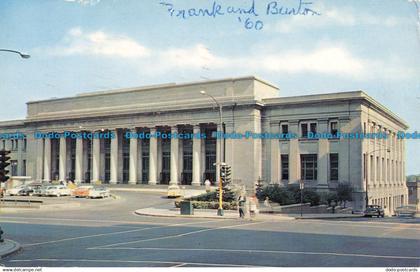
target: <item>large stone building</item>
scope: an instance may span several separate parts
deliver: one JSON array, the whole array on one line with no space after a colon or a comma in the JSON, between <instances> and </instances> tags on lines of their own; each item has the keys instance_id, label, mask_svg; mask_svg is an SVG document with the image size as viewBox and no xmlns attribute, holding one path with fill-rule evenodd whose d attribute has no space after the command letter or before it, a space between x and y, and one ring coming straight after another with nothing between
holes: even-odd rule
<instances>
[{"instance_id":1,"label":"large stone building","mask_svg":"<svg viewBox=\"0 0 420 272\"><path fill-rule=\"evenodd\" d=\"M404 121L362 91L290 97L281 97L278 87L255 77L244 77L182 84L170 84L81 94L73 97L27 102L27 116L24 120L0 122L0 133L22 133L26 137L18 139L5 139L1 142L4 148L12 150L12 161L11 170L13 175L31 176L35 181L70 180L80 183L100 180L105 183L152 184L180 183L199 186L206 178L215 182L216 170L214 163L219 160L222 141L211 137L219 122L219 112L211 97L203 95L202 90L213 96L223 107L223 120L227 134L251 132L255 134L248 138L236 139L227 136L223 141L225 162L232 166L233 181L252 187L258 179L268 183L291 184L304 180L306 188L310 187L325 191L336 188L339 183L351 183L354 191L353 209L363 209L367 197L370 204L379 204L387 207L389 211L407 201L407 188L405 184L405 145L403 140L397 140L397 131L405 131L408 127ZM124 137L128 131L139 133L144 132L200 133L207 136L186 139L154 137L142 139ZM383 133L388 135L387 139L352 139L344 137L309 137L315 133L329 133L333 135L340 133ZM78 138L66 137L42 138L38 133L49 133L55 136L64 132L96 132L102 135L113 134L110 138ZM279 138L272 135L291 135L296 137Z\"/></svg>"}]
</instances>

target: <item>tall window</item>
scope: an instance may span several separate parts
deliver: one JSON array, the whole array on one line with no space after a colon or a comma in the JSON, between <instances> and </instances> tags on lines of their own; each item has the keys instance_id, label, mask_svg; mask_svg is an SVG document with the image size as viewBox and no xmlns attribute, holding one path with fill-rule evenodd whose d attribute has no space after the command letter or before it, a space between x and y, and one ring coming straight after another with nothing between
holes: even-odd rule
<instances>
[{"instance_id":1,"label":"tall window","mask_svg":"<svg viewBox=\"0 0 420 272\"><path fill-rule=\"evenodd\" d=\"M304 154L306 155L301 155L301 179L309 181L312 181L317 180L317 154Z\"/></svg>"},{"instance_id":2,"label":"tall window","mask_svg":"<svg viewBox=\"0 0 420 272\"><path fill-rule=\"evenodd\" d=\"M303 138L307 138L308 136L308 124L306 123L302 123L301 126L301 137Z\"/></svg>"},{"instance_id":3,"label":"tall window","mask_svg":"<svg viewBox=\"0 0 420 272\"><path fill-rule=\"evenodd\" d=\"M22 171L22 176L26 176L26 160L23 160Z\"/></svg>"},{"instance_id":4,"label":"tall window","mask_svg":"<svg viewBox=\"0 0 420 272\"><path fill-rule=\"evenodd\" d=\"M283 134L288 134L289 130L288 129L288 124L283 124L281 125L282 133Z\"/></svg>"},{"instance_id":5,"label":"tall window","mask_svg":"<svg viewBox=\"0 0 420 272\"><path fill-rule=\"evenodd\" d=\"M310 130L312 133L316 133L317 131L317 124L315 123L310 123Z\"/></svg>"},{"instance_id":6,"label":"tall window","mask_svg":"<svg viewBox=\"0 0 420 272\"><path fill-rule=\"evenodd\" d=\"M330 124L330 133L334 136L336 136L338 132L338 122L336 121L331 121Z\"/></svg>"},{"instance_id":7,"label":"tall window","mask_svg":"<svg viewBox=\"0 0 420 272\"><path fill-rule=\"evenodd\" d=\"M281 155L281 176L282 180L289 180L289 156L287 155Z\"/></svg>"},{"instance_id":8,"label":"tall window","mask_svg":"<svg viewBox=\"0 0 420 272\"><path fill-rule=\"evenodd\" d=\"M11 162L10 160L11 172L11 176L17 176L18 174L18 162L16 160L12 160Z\"/></svg>"},{"instance_id":9,"label":"tall window","mask_svg":"<svg viewBox=\"0 0 420 272\"><path fill-rule=\"evenodd\" d=\"M305 122L301 123L301 137L303 138L307 138L308 136L308 131L312 132L313 133L317 133L317 123L315 122Z\"/></svg>"},{"instance_id":10,"label":"tall window","mask_svg":"<svg viewBox=\"0 0 420 272\"><path fill-rule=\"evenodd\" d=\"M330 180L333 181L338 181L338 176L339 176L338 172L339 162L339 157L337 153L331 153L330 156Z\"/></svg>"},{"instance_id":11,"label":"tall window","mask_svg":"<svg viewBox=\"0 0 420 272\"><path fill-rule=\"evenodd\" d=\"M27 139L25 139L27 138L23 139L23 143L22 150L24 152L26 152L27 148Z\"/></svg>"}]
</instances>

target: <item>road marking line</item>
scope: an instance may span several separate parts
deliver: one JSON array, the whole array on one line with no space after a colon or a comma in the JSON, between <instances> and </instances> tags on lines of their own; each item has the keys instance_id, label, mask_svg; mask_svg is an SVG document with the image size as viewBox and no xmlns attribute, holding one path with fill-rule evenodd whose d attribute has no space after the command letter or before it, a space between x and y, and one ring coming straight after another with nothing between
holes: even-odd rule
<instances>
[{"instance_id":1,"label":"road marking line","mask_svg":"<svg viewBox=\"0 0 420 272\"><path fill-rule=\"evenodd\" d=\"M178 264L171 267L182 267L188 264L186 263L182 263Z\"/></svg>"},{"instance_id":2,"label":"road marking line","mask_svg":"<svg viewBox=\"0 0 420 272\"><path fill-rule=\"evenodd\" d=\"M179 234L160 237L133 241L127 242L109 244L101 246L89 248L87 249L101 248L110 247L118 245L124 245L138 243L152 241L168 239L181 237L191 235L193 234L205 232L217 230L229 228L233 228L243 226L259 224L266 223L264 222L254 222L252 223L242 224L226 226L214 228L210 228L194 231Z\"/></svg>"},{"instance_id":3,"label":"road marking line","mask_svg":"<svg viewBox=\"0 0 420 272\"><path fill-rule=\"evenodd\" d=\"M162 226L149 227L145 228L130 230L114 232L98 234L96 234L81 236L66 238L61 239L35 243L31 244L25 244L21 246L23 247L28 247L49 244L62 242L75 240L89 238L97 237L114 235L128 233L137 232L141 231L146 230L156 229L169 227L184 226L197 223L210 223L215 221L202 221L200 222L196 222L180 223Z\"/></svg>"},{"instance_id":4,"label":"road marking line","mask_svg":"<svg viewBox=\"0 0 420 272\"><path fill-rule=\"evenodd\" d=\"M312 222L314 221L319 224L324 225L330 225L348 227L355 227L370 228L374 228L391 229L395 227L389 226L379 226L366 225L362 223L358 222L341 221L337 221L337 223L321 221L322 220L311 220ZM420 231L420 226L413 226L413 224L407 224L401 223L408 226L407 230L409 230ZM296 223L307 224L309 223L307 222L299 222L304 220L297 220Z\"/></svg>"},{"instance_id":5,"label":"road marking line","mask_svg":"<svg viewBox=\"0 0 420 272\"><path fill-rule=\"evenodd\" d=\"M41 221L45 222L46 221L69 221L73 222L77 221L82 222L106 223L132 224L145 225L148 225L146 224L153 225L167 225L168 223L167 221L166 223L147 221L130 221L108 220L104 220L88 219L66 218L50 218L46 217L42 218L38 217L6 217L0 216L0 220L3 219L19 219L26 220ZM208 222L220 222L220 220L216 219L214 220L208 220ZM196 223L200 223L200 221L195 221ZM229 220L234 220L232 219L226 219L226 221Z\"/></svg>"},{"instance_id":6,"label":"road marking line","mask_svg":"<svg viewBox=\"0 0 420 272\"><path fill-rule=\"evenodd\" d=\"M218 264L214 263L182 262L184 263L173 261L174 262L168 261L156 261L150 260L150 261L128 260L104 260L100 259L96 260L88 259L32 259L30 260L11 260L8 262L87 262L110 263L145 263L162 264L185 265L199 265L204 266L202 265L211 266L216 266L243 267L257 267L254 265L249 265L229 264L223 264L225 263Z\"/></svg>"},{"instance_id":7,"label":"road marking line","mask_svg":"<svg viewBox=\"0 0 420 272\"><path fill-rule=\"evenodd\" d=\"M297 251L268 250L248 249L250 250L232 249L221 249L211 248L213 249L193 248L190 249L186 248L141 248L119 247L105 248L87 248L90 250L139 250L162 251L202 251L225 252L252 253L258 253L281 254L294 254L317 255L322 255L345 256L357 257L378 258L405 259L409 259L420 260L420 256L406 256L374 255L370 254L348 253L324 252Z\"/></svg>"}]
</instances>

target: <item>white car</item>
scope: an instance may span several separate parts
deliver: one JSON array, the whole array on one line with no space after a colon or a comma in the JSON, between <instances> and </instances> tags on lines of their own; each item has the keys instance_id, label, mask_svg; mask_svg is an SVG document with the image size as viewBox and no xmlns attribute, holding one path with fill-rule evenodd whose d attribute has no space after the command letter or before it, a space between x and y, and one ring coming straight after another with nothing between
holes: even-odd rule
<instances>
[{"instance_id":1,"label":"white car","mask_svg":"<svg viewBox=\"0 0 420 272\"><path fill-rule=\"evenodd\" d=\"M71 190L66 187L67 186L61 185L57 185L53 186L48 186L45 191L45 195L48 196L56 196L58 197L63 196L67 196L71 195Z\"/></svg>"},{"instance_id":2,"label":"white car","mask_svg":"<svg viewBox=\"0 0 420 272\"><path fill-rule=\"evenodd\" d=\"M21 185L16 187L15 187L11 189L6 190L6 194L7 194L11 196L13 196L18 195L21 190L26 188L28 186L26 185Z\"/></svg>"},{"instance_id":3,"label":"white car","mask_svg":"<svg viewBox=\"0 0 420 272\"><path fill-rule=\"evenodd\" d=\"M101 198L110 197L110 193L109 189L108 189L104 187L95 187L89 190L88 198Z\"/></svg>"}]
</instances>

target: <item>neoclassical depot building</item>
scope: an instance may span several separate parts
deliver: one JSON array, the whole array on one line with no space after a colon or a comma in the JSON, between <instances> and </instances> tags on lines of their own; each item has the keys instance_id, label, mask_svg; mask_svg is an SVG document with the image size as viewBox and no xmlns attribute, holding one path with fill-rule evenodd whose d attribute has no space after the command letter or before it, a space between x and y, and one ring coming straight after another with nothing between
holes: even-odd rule
<instances>
[{"instance_id":1,"label":"neoclassical depot building","mask_svg":"<svg viewBox=\"0 0 420 272\"><path fill-rule=\"evenodd\" d=\"M11 173L15 176L30 176L34 181L72 180L78 183L87 183L95 181L112 184L163 184L174 183L199 186L207 179L216 182L216 163L222 153L226 163L232 166L232 177L234 182L252 188L257 180L284 185L305 182L305 187L325 191L335 189L339 183L351 183L353 187L354 209L363 209L367 197L370 204L379 204L391 210L407 201L407 188L405 184L405 142L396 138L396 133L407 130L408 126L403 120L362 91L345 92L291 97L282 97L277 86L255 77L242 77L181 84L170 84L115 90L85 93L70 97L27 102L27 117L23 120L0 122L0 134L4 134L0 146L12 151ZM143 133L197 133L205 137L179 138L152 137L148 139L128 138L126 132ZM248 132L258 136L239 139L233 137L215 139L213 132L219 131L219 109L209 95L213 96L223 108L223 121L226 135ZM359 134L366 133L386 134L387 138L325 137L309 137L315 134L337 135L337 133ZM56 135L64 132L85 133L97 133L114 137L36 137L37 134ZM6 133L20 133L25 136L16 139L4 138ZM293 135L296 137L264 137L268 135Z\"/></svg>"}]
</instances>

